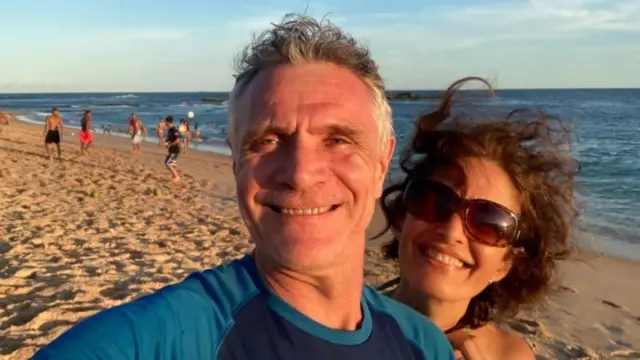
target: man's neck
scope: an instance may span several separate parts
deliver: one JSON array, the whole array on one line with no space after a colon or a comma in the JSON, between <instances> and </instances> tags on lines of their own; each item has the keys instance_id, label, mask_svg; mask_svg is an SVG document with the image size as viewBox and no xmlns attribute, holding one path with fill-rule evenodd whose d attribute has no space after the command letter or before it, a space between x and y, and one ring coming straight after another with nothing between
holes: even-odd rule
<instances>
[{"instance_id":1,"label":"man's neck","mask_svg":"<svg viewBox=\"0 0 640 360\"><path fill-rule=\"evenodd\" d=\"M346 263L340 268L333 269L329 274L311 276L276 266L265 260L257 251L254 255L259 273L268 288L295 309L311 319L329 328L347 331L352 331L358 328L362 320L361 297L362 297L364 256L360 259L353 259Z\"/></svg>"},{"instance_id":2,"label":"man's neck","mask_svg":"<svg viewBox=\"0 0 640 360\"><path fill-rule=\"evenodd\" d=\"M407 305L426 316L439 327L442 331L446 331L454 327L465 314L469 304L469 300L457 301L445 301L433 298L411 287L406 280L402 280L391 296L395 299Z\"/></svg>"}]
</instances>

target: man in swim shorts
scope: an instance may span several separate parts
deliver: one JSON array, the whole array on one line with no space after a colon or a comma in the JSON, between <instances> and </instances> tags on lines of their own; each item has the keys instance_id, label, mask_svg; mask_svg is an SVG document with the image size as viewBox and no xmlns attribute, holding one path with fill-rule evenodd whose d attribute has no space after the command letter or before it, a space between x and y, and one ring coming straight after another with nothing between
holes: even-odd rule
<instances>
[{"instance_id":1,"label":"man in swim shorts","mask_svg":"<svg viewBox=\"0 0 640 360\"><path fill-rule=\"evenodd\" d=\"M92 112L89 110L84 110L81 121L80 142L80 155L83 156L89 152L89 148L93 141L93 136L91 130L92 116Z\"/></svg>"},{"instance_id":2,"label":"man in swim shorts","mask_svg":"<svg viewBox=\"0 0 640 360\"><path fill-rule=\"evenodd\" d=\"M179 131L174 125L173 121L173 117L170 116L165 119L167 130L166 146L168 153L165 159L165 165L170 172L172 176L172 181L177 183L180 179L177 170L177 159L180 153L180 145L181 141Z\"/></svg>"},{"instance_id":3,"label":"man in swim shorts","mask_svg":"<svg viewBox=\"0 0 640 360\"><path fill-rule=\"evenodd\" d=\"M300 360L453 360L453 351L445 335L428 319L410 308L364 285L365 233L381 194L389 163L395 146L389 105L386 99L383 82L367 50L357 45L352 38L333 25L304 16L290 15L256 38L238 60L238 74L228 102L228 143L231 149L239 209L255 247L255 251L225 265L194 273L182 281L134 301L99 313L73 327L35 355L34 360L55 359Z\"/></svg>"},{"instance_id":4,"label":"man in swim shorts","mask_svg":"<svg viewBox=\"0 0 640 360\"><path fill-rule=\"evenodd\" d=\"M61 151L60 142L62 139L63 124L63 120L57 108L53 108L50 115L45 118L44 133L43 131L45 145L44 145L47 155L50 160L52 159L50 148L50 144L55 144L56 148L57 148L58 160L61 160Z\"/></svg>"}]
</instances>

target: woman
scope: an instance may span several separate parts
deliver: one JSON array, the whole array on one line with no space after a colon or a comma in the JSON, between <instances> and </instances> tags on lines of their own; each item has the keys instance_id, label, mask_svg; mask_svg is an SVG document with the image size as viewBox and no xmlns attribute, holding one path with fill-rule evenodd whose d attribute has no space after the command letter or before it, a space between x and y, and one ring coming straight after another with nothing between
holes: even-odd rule
<instances>
[{"instance_id":1,"label":"woman","mask_svg":"<svg viewBox=\"0 0 640 360\"><path fill-rule=\"evenodd\" d=\"M91 110L84 110L81 120L81 130L79 135L80 139L80 156L84 156L84 155L89 153L89 149L93 141L92 129L91 124L92 126L92 114Z\"/></svg>"},{"instance_id":2,"label":"woman","mask_svg":"<svg viewBox=\"0 0 640 360\"><path fill-rule=\"evenodd\" d=\"M570 133L559 123L538 114L535 119L514 119L521 111L512 112L504 121L466 122L459 118L449 121L453 96L464 83L479 78L467 78L454 83L446 92L438 109L419 118L413 140L403 157L401 166L406 178L385 189L382 196L382 209L395 236L383 249L386 258L399 260L401 275L390 295L427 316L445 332L460 357L469 360L534 359L533 354L525 340L499 326L500 322L514 316L522 309L539 303L550 288L559 260L566 258L570 249L570 229L577 214L573 202L574 180L580 166L569 152Z\"/></svg>"}]
</instances>

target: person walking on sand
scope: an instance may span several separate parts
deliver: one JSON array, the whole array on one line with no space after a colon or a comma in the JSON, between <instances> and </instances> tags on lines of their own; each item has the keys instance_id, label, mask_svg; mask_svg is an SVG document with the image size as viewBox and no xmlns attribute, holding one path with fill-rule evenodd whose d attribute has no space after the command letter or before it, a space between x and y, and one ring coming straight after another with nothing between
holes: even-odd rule
<instances>
[{"instance_id":1,"label":"person walking on sand","mask_svg":"<svg viewBox=\"0 0 640 360\"><path fill-rule=\"evenodd\" d=\"M180 145L181 139L178 130L174 125L173 117L170 116L165 119L166 123L167 131L166 146L168 153L165 159L165 165L170 172L172 176L172 181L177 183L180 179L177 170L177 159L180 153Z\"/></svg>"},{"instance_id":2,"label":"person walking on sand","mask_svg":"<svg viewBox=\"0 0 640 360\"><path fill-rule=\"evenodd\" d=\"M188 125L187 125L185 120L180 118L180 122L178 130L181 141L181 146L185 153L187 152L188 148Z\"/></svg>"},{"instance_id":3,"label":"person walking on sand","mask_svg":"<svg viewBox=\"0 0 640 360\"><path fill-rule=\"evenodd\" d=\"M143 139L147 135L147 131L142 121L138 116L134 116L131 123L130 128L130 133L133 147L132 151L136 154L140 154L141 152L140 144Z\"/></svg>"},{"instance_id":4,"label":"person walking on sand","mask_svg":"<svg viewBox=\"0 0 640 360\"><path fill-rule=\"evenodd\" d=\"M84 110L81 121L80 142L80 155L83 156L89 153L89 148L93 141L93 137L91 128L92 120L92 114L91 110Z\"/></svg>"},{"instance_id":5,"label":"person walking on sand","mask_svg":"<svg viewBox=\"0 0 640 360\"><path fill-rule=\"evenodd\" d=\"M5 125L10 125L10 120L11 120L13 116L12 114L7 112L3 112L1 108L0 111L0 124Z\"/></svg>"},{"instance_id":6,"label":"person walking on sand","mask_svg":"<svg viewBox=\"0 0 640 360\"><path fill-rule=\"evenodd\" d=\"M8 130L10 125L11 119L12 121L13 116L12 114L7 112L3 112L1 108L0 110L0 125L3 125L7 127L5 131L6 134L8 134ZM2 133L2 128L0 128L0 133Z\"/></svg>"},{"instance_id":7,"label":"person walking on sand","mask_svg":"<svg viewBox=\"0 0 640 360\"><path fill-rule=\"evenodd\" d=\"M366 231L382 189L395 145L390 110L381 76L367 49L357 45L354 39L332 24L304 16L290 15L254 40L240 56L228 109L228 143L231 149L240 214L255 245L254 251L230 263L192 274L184 280L147 296L99 313L73 327L37 353L32 359L74 359L275 360L454 360L453 351L444 334L428 319L412 309L364 285Z\"/></svg>"},{"instance_id":8,"label":"person walking on sand","mask_svg":"<svg viewBox=\"0 0 640 360\"><path fill-rule=\"evenodd\" d=\"M200 141L200 132L197 120L194 125L194 138L199 141Z\"/></svg>"},{"instance_id":9,"label":"person walking on sand","mask_svg":"<svg viewBox=\"0 0 640 360\"><path fill-rule=\"evenodd\" d=\"M60 143L62 139L63 123L63 119L60 115L58 108L53 108L50 115L45 118L44 125L44 130L43 134L44 138L44 145L47 155L50 160L52 159L50 148L50 144L55 144L57 151L58 156L58 160L61 160L61 150Z\"/></svg>"},{"instance_id":10,"label":"person walking on sand","mask_svg":"<svg viewBox=\"0 0 640 360\"><path fill-rule=\"evenodd\" d=\"M158 138L158 146L161 147L164 143L165 122L165 118L161 117L160 117L158 121L156 129L156 133Z\"/></svg>"}]
</instances>

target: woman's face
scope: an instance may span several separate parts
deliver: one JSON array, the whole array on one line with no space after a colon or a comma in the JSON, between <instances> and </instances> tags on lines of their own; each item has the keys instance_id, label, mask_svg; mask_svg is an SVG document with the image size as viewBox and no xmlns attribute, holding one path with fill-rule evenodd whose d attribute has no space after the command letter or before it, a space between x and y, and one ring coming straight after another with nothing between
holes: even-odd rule
<instances>
[{"instance_id":1,"label":"woman's face","mask_svg":"<svg viewBox=\"0 0 640 360\"><path fill-rule=\"evenodd\" d=\"M459 301L468 300L477 295L492 282L500 281L508 272L510 265L505 259L510 247L494 247L475 241L464 228L461 216L457 213L446 220L436 223L430 223L415 217L407 213L401 227L399 255L401 274L413 289L423 292L427 296L444 301ZM467 188L463 198L488 200L501 205L516 214L520 213L519 194L507 174L496 162L479 158L465 158L460 161L467 178ZM453 170L444 169L430 178L459 192L455 185L456 176Z\"/></svg>"}]
</instances>

